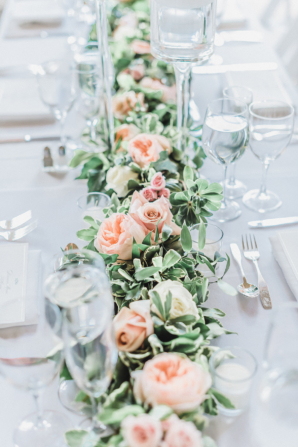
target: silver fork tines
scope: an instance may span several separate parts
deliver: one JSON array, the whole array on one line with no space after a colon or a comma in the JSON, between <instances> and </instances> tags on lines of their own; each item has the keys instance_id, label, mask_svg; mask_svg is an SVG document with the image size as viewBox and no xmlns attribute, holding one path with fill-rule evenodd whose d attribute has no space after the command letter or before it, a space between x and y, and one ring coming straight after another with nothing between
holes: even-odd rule
<instances>
[{"instance_id":1,"label":"silver fork tines","mask_svg":"<svg viewBox=\"0 0 298 447\"><path fill-rule=\"evenodd\" d=\"M34 230L37 226L38 221L36 220L34 221L33 221L29 224L18 229L14 230L12 230L0 231L0 237L2 237L8 241L14 241L22 238Z\"/></svg>"},{"instance_id":2,"label":"silver fork tines","mask_svg":"<svg viewBox=\"0 0 298 447\"><path fill-rule=\"evenodd\" d=\"M249 235L245 234L247 235L242 235L242 244L244 257L249 260L253 262L256 268L258 275L258 284L260 295L262 305L266 309L272 309L272 304L267 284L264 279L260 271L258 263L258 259L260 258L260 254L258 248L256 240L254 235L250 234Z\"/></svg>"},{"instance_id":3,"label":"silver fork tines","mask_svg":"<svg viewBox=\"0 0 298 447\"><path fill-rule=\"evenodd\" d=\"M10 220L6 220L0 221L0 232L1 230L1 229L6 230L8 230L16 228L22 225L31 219L32 215L32 214L30 210L26 212L15 217Z\"/></svg>"}]
</instances>

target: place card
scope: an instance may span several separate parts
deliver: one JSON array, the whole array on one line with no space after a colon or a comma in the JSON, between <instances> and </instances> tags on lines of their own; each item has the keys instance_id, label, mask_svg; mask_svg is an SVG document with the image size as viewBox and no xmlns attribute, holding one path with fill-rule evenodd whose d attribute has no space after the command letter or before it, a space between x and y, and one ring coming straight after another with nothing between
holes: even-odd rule
<instances>
[{"instance_id":1,"label":"place card","mask_svg":"<svg viewBox=\"0 0 298 447\"><path fill-rule=\"evenodd\" d=\"M0 246L0 324L9 324L20 323L25 320L25 303L26 287L28 258L28 243L1 243Z\"/></svg>"}]
</instances>

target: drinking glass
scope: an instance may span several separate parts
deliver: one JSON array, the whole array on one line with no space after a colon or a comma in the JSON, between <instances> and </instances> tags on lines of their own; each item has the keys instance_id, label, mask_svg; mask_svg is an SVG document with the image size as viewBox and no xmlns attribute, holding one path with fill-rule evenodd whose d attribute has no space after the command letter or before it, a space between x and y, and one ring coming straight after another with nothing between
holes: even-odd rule
<instances>
[{"instance_id":1,"label":"drinking glass","mask_svg":"<svg viewBox=\"0 0 298 447\"><path fill-rule=\"evenodd\" d=\"M218 350L213 353L210 359L210 366L213 379L213 385L215 389L228 398L234 407L233 409L228 409L219 404L218 405L219 412L225 416L230 417L234 417L238 416L244 412L250 403L251 391L252 382L257 370L257 362L253 355L248 351L239 347L227 347Z\"/></svg>"},{"instance_id":2,"label":"drinking glass","mask_svg":"<svg viewBox=\"0 0 298 447\"><path fill-rule=\"evenodd\" d=\"M66 59L67 60L56 60L47 62L42 65L37 77L38 79L39 91L41 99L50 109L60 124L60 142L59 146L65 148L67 141L64 131L66 116L71 109L77 97L77 83L73 63Z\"/></svg>"},{"instance_id":3,"label":"drinking glass","mask_svg":"<svg viewBox=\"0 0 298 447\"><path fill-rule=\"evenodd\" d=\"M203 249L199 249L199 238L200 224L196 224L190 228L190 232L192 241L192 249L199 252L199 251L203 253L208 257L213 260L216 252L219 252L222 246L222 242L224 234L222 230L218 226L208 223L210 224L205 224L206 230L206 236L205 245ZM204 276L208 277L213 276L213 274L206 264L200 264L197 268L200 272L204 273Z\"/></svg>"},{"instance_id":4,"label":"drinking glass","mask_svg":"<svg viewBox=\"0 0 298 447\"><path fill-rule=\"evenodd\" d=\"M103 304L100 298L92 301L70 309L64 309L63 337L64 341L66 362L70 372L78 387L86 393L90 398L92 405L93 415L91 427L88 427L88 421L83 422L82 427L90 428L90 430L101 433L107 428L98 420L98 405L97 401L107 390L111 382L118 355L113 331L112 318L102 320Z\"/></svg>"},{"instance_id":5,"label":"drinking glass","mask_svg":"<svg viewBox=\"0 0 298 447\"><path fill-rule=\"evenodd\" d=\"M298 426L297 422L298 418L298 302L290 302L278 307L273 313L266 339L264 360L263 363L263 374L261 379L255 409L254 426L255 434L258 444L264 447L278 447L283 444L289 447L296 447L298 436Z\"/></svg>"},{"instance_id":6,"label":"drinking glass","mask_svg":"<svg viewBox=\"0 0 298 447\"><path fill-rule=\"evenodd\" d=\"M224 222L232 220L240 216L241 210L237 203L226 200L226 184L227 166L240 158L244 153L247 146L249 137L248 126L248 110L246 104L237 100L233 100L226 98L211 101L207 109L202 134L202 144L207 156L217 163L223 165L224 170L223 191L224 197L220 209L210 219L220 222Z\"/></svg>"},{"instance_id":7,"label":"drinking glass","mask_svg":"<svg viewBox=\"0 0 298 447\"><path fill-rule=\"evenodd\" d=\"M252 190L246 193L243 198L243 202L249 209L263 213L274 210L280 207L282 203L279 197L273 192L267 190L266 184L267 174L270 163L282 154L290 142L292 137L294 122L294 110L292 106L284 102L271 100L252 103L249 108L250 147L255 156L263 162L263 175L260 190Z\"/></svg>"},{"instance_id":8,"label":"drinking glass","mask_svg":"<svg viewBox=\"0 0 298 447\"><path fill-rule=\"evenodd\" d=\"M92 218L101 222L105 219L105 216L102 209L109 207L111 203L111 198L107 195L103 193L89 193L82 196L77 200L77 204L82 213L83 220L85 216L91 216Z\"/></svg>"},{"instance_id":9,"label":"drinking glass","mask_svg":"<svg viewBox=\"0 0 298 447\"><path fill-rule=\"evenodd\" d=\"M35 400L37 411L25 418L14 432L14 445L18 447L30 447L34 446L55 447L65 446L64 439L64 432L71 428L71 423L64 415L53 411L43 411L40 402L40 395L43 389L51 383L59 372L63 361L62 326L62 319L59 307L47 301L36 326L24 327L24 326L0 329L0 374L6 378L8 382L17 387L31 392Z\"/></svg>"},{"instance_id":10,"label":"drinking glass","mask_svg":"<svg viewBox=\"0 0 298 447\"><path fill-rule=\"evenodd\" d=\"M216 7L216 0L151 0L151 53L158 59L174 64L177 88L177 127L181 134L179 142L179 149L185 150L187 143L187 126L189 107L189 79L192 64L207 61L213 53L213 47L215 31Z\"/></svg>"},{"instance_id":11,"label":"drinking glass","mask_svg":"<svg viewBox=\"0 0 298 447\"><path fill-rule=\"evenodd\" d=\"M247 189L246 185L242 182L236 179L235 176L236 164L232 163L230 167L230 174L228 179L226 183L226 197L231 200L242 197ZM223 92L223 96L230 99L236 99L241 101L245 103L249 107L253 100L253 93L251 89L245 87L239 86L232 86L224 89Z\"/></svg>"}]
</instances>

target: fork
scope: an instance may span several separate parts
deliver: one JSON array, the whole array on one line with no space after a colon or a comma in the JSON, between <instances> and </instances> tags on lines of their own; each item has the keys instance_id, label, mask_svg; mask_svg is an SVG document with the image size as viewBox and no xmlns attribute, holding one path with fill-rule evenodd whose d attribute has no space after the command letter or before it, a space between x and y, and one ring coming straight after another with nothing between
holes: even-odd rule
<instances>
[{"instance_id":1,"label":"fork","mask_svg":"<svg viewBox=\"0 0 298 447\"><path fill-rule=\"evenodd\" d=\"M34 230L37 226L37 220L34 220L34 221L27 225L15 230L12 230L0 231L0 236L8 241L14 241L22 238Z\"/></svg>"},{"instance_id":2,"label":"fork","mask_svg":"<svg viewBox=\"0 0 298 447\"><path fill-rule=\"evenodd\" d=\"M0 221L0 232L1 230L1 229L6 230L8 230L13 229L22 225L31 219L32 215L30 210L26 212L15 217L10 220L6 220Z\"/></svg>"},{"instance_id":3,"label":"fork","mask_svg":"<svg viewBox=\"0 0 298 447\"><path fill-rule=\"evenodd\" d=\"M258 263L258 259L260 258L260 255L254 235L252 240L252 235L249 236L245 234L242 238L242 244L244 256L246 259L251 260L254 264L256 268L258 276L258 284L259 290L262 306L266 309L272 309L272 304L267 284L264 279L260 271Z\"/></svg>"}]
</instances>

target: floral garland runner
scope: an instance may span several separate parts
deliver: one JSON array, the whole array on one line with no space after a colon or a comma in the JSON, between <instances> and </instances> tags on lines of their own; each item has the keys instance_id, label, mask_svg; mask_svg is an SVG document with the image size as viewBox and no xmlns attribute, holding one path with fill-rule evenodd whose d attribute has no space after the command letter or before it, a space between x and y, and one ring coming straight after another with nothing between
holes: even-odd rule
<instances>
[{"instance_id":1,"label":"floral garland runner","mask_svg":"<svg viewBox=\"0 0 298 447\"><path fill-rule=\"evenodd\" d=\"M113 435L103 438L90 431L72 430L65 434L69 447L182 447L215 447L214 440L202 434L208 415L217 416L217 404L233 409L229 400L213 389L209 366L209 358L216 348L209 345L210 340L229 332L221 325L222 311L204 306L209 294L209 280L199 270L201 265L207 266L213 275L212 279L227 293L234 294L233 289L215 274L218 263L226 263L224 275L228 269L230 261L216 252L213 259L193 249L189 227L200 223L198 248L204 249L207 218L221 206L222 186L199 178L198 172L204 155L196 138L188 137L193 147L193 157L181 153L175 146L179 136L174 124L176 120L175 87L172 67L154 60L150 54L149 35L149 8L146 0L118 3L113 9L109 20L112 36L110 46L116 73L116 94L113 99L115 122L115 147L110 151L92 153L78 150L71 163L73 167L84 164L79 179L87 179L89 191L103 191L111 196L111 206L104 210L106 218L102 223L90 217L85 217L91 228L78 231L78 237L89 242L86 248L99 252L104 259L117 309L114 324L119 357L111 385L100 401L101 409L98 419L112 429ZM82 392L77 398L88 403L88 397ZM63 376L70 378L64 369Z\"/></svg>"}]
</instances>

